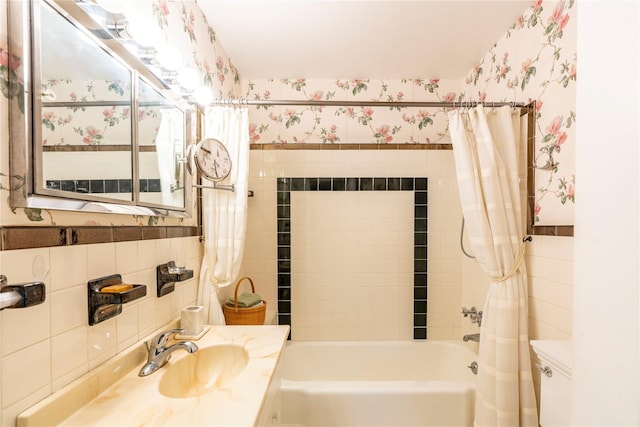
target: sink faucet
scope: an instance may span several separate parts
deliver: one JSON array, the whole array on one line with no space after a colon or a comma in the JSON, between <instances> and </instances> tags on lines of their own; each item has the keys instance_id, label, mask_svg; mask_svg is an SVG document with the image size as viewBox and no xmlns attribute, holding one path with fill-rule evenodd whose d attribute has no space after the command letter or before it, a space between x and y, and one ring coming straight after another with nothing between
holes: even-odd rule
<instances>
[{"instance_id":1,"label":"sink faucet","mask_svg":"<svg viewBox=\"0 0 640 427\"><path fill-rule=\"evenodd\" d=\"M179 349L183 349L191 353L195 353L198 349L197 345L190 341L182 341L167 347L165 347L170 337L175 334L183 333L185 329L172 329L160 333L153 338L150 342L145 342L145 345L148 351L148 359L146 364L141 369L138 375L142 377L151 374L159 369L167 363L172 353Z\"/></svg>"},{"instance_id":2,"label":"sink faucet","mask_svg":"<svg viewBox=\"0 0 640 427\"><path fill-rule=\"evenodd\" d=\"M480 334L478 333L474 333L476 334L472 334L464 335L463 337L463 341L466 342L470 341L479 342L480 340Z\"/></svg>"}]
</instances>

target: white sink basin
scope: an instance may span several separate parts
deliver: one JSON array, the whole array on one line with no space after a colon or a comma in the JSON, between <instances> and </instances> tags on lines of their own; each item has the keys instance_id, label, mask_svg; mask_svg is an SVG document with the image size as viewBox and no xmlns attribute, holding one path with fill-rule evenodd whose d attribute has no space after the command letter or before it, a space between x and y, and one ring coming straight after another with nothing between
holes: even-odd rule
<instances>
[{"instance_id":1,"label":"white sink basin","mask_svg":"<svg viewBox=\"0 0 640 427\"><path fill-rule=\"evenodd\" d=\"M172 398L189 398L201 396L217 389L223 388L245 368L249 360L249 355L243 346L232 344L221 344L200 348L195 354L184 354L182 358L172 363L171 361L162 368L161 377L158 385L159 391L162 395Z\"/></svg>"}]
</instances>

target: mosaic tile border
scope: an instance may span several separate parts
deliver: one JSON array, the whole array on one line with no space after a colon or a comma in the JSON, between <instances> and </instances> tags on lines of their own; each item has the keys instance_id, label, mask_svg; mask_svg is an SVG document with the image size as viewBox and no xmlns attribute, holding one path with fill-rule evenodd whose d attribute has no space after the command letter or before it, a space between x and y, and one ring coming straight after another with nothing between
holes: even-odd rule
<instances>
[{"instance_id":1,"label":"mosaic tile border","mask_svg":"<svg viewBox=\"0 0 640 427\"><path fill-rule=\"evenodd\" d=\"M277 178L277 246L278 258L277 263L278 271L277 275L278 289L278 320L281 325L291 325L291 297L292 293L291 272L291 219L290 215L291 199L291 191L414 191L414 311L413 334L414 339L427 339L427 230L428 208L428 178L367 177L363 178L325 177L317 178Z\"/></svg>"}]
</instances>

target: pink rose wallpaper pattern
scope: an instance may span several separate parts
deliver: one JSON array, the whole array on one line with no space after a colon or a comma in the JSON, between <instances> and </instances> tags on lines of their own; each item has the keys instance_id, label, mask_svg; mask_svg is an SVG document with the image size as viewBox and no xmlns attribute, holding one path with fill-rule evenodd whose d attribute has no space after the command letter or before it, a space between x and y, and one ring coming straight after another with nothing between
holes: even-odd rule
<instances>
[{"instance_id":1,"label":"pink rose wallpaper pattern","mask_svg":"<svg viewBox=\"0 0 640 427\"><path fill-rule=\"evenodd\" d=\"M373 78L360 80L279 79L275 78L244 82L245 98L252 100L281 99L318 100L435 101L477 101L536 102L535 181L536 225L568 225L573 223L573 205L575 198L574 152L575 138L576 27L574 2L536 0L472 68L463 80L452 79L447 76L432 76L422 79L378 80ZM252 144L332 143L386 144L391 143L408 144L450 143L445 108L422 109L402 107L291 107L263 106L250 109L250 131Z\"/></svg>"},{"instance_id":2,"label":"pink rose wallpaper pattern","mask_svg":"<svg viewBox=\"0 0 640 427\"><path fill-rule=\"evenodd\" d=\"M377 78L320 80L272 78L245 82L196 3L188 1L147 0L146 3L165 39L179 46L187 64L198 70L203 83L213 88L215 98L332 100L429 101L536 101L536 220L538 224L572 224L575 195L575 178L574 173L576 52L575 3L571 1L550 1L536 0L472 68L464 79L452 79L447 76L427 76L421 79L386 80ZM252 107L250 111L250 134L252 144L280 144L295 143L424 144L449 142L446 112L444 108L294 107ZM72 127L73 115L49 110L44 118L45 128L66 127L77 130L70 132L84 144L101 144L108 132L114 132L120 121L129 119L126 109L103 110L100 122ZM7 103L23 94L18 85L9 86L7 77L21 66L21 58L6 52L7 34L0 34L1 102ZM12 212L5 203L2 210L4 223L21 224L36 218L41 221L48 217L52 223L79 221L73 213L57 212L44 215L21 215L18 209ZM0 182L7 191L8 154L4 151ZM145 219L135 218L128 221L118 216L115 222L140 223ZM5 113L0 119L5 125L5 139L8 118ZM48 137L47 143L62 143ZM87 94L69 93L79 97Z\"/></svg>"}]
</instances>

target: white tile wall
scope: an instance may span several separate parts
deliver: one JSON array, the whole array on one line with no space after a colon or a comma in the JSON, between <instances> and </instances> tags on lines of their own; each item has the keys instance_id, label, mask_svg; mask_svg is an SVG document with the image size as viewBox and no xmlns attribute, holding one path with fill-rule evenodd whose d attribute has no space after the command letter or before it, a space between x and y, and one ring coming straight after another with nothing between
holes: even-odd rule
<instances>
[{"instance_id":1,"label":"white tile wall","mask_svg":"<svg viewBox=\"0 0 640 427\"><path fill-rule=\"evenodd\" d=\"M80 376L109 357L136 343L179 314L179 309L196 302L201 246L197 238L169 239L0 252L1 272L13 283L39 279L47 285L47 300L42 304L31 308L0 311L0 347L2 383L0 390L1 427L13 426L17 414ZM458 244L460 217L452 154L448 151L399 151L390 156L387 151L299 151L251 150L250 187L256 194L249 201L249 214L243 271L254 279L258 290L274 309L277 302L276 223L276 176L388 176L392 175L405 176L427 176L429 180L429 338L459 339L462 334L477 331L459 313L461 305L482 307L487 283L477 264L461 255ZM573 274L573 238L536 236L528 246L530 339L565 339L571 337ZM118 272L127 280L150 285L146 297L126 305L121 315L94 328L87 325L86 280ZM176 292L162 299L155 298L155 265L170 259L195 270L195 278L177 285ZM340 293L330 289L317 289L311 297L322 301L342 295L340 304L358 307L344 312L341 316L323 320L331 330L364 316L355 301L360 297L359 288L345 293L344 287ZM407 289L375 289L378 312L397 307L413 297ZM370 316L368 322L382 328L397 329L404 319ZM396 245L413 237L396 231L385 238L398 238ZM336 263L332 268L343 275L349 272ZM346 202L349 210L357 210L359 205ZM376 283L377 275L367 275L369 281ZM379 243L373 235L370 244Z\"/></svg>"},{"instance_id":2,"label":"white tile wall","mask_svg":"<svg viewBox=\"0 0 640 427\"><path fill-rule=\"evenodd\" d=\"M2 319L1 325L2 331L2 353L3 357L49 338L50 334L50 312L51 306L50 299L51 291L47 288L45 303L23 310L4 310L0 312ZM3 274L8 278L8 284L34 281L33 268L34 261L44 259L48 267L49 249L33 249L22 251L12 251L2 254Z\"/></svg>"},{"instance_id":3,"label":"white tile wall","mask_svg":"<svg viewBox=\"0 0 640 427\"><path fill-rule=\"evenodd\" d=\"M110 275L117 271L115 264L116 245L109 243L104 243L102 244L95 244L87 245L87 274L89 279L93 278L97 278Z\"/></svg>"},{"instance_id":4,"label":"white tile wall","mask_svg":"<svg viewBox=\"0 0 640 427\"><path fill-rule=\"evenodd\" d=\"M55 391L79 376L87 372L89 368L88 361L88 354L86 350L88 348L87 333L85 326L79 326L52 337L51 344L52 391Z\"/></svg>"},{"instance_id":5,"label":"white tile wall","mask_svg":"<svg viewBox=\"0 0 640 427\"><path fill-rule=\"evenodd\" d=\"M141 345L141 340L171 320L178 317L181 309L196 302L198 277L202 250L198 237L179 238L0 252L1 273L6 275L11 283L33 281L45 270L47 276L38 278L46 284L46 299L44 303L30 308L0 310L0 370L2 381L0 392L1 427L14 426L16 415L130 346ZM94 326L88 326L87 292L86 285L88 280L117 273L122 274L124 280L147 285L147 296L124 305L122 314ZM162 298L156 298L156 265L173 259L178 264L194 269L194 278L176 285L176 291Z\"/></svg>"},{"instance_id":6,"label":"white tile wall","mask_svg":"<svg viewBox=\"0 0 640 427\"><path fill-rule=\"evenodd\" d=\"M429 236L428 263L429 296L428 305L428 335L433 338L460 339L460 287L461 275L458 271L459 253L458 247L460 214L452 152L429 150L252 150L250 156L250 189L254 191L254 197L250 199L243 272L253 278L259 293L269 302L277 303L276 202L276 177L309 177L334 176L357 177L429 177L428 232ZM329 239L332 235L327 233L339 232L341 242L366 242L370 246L361 245L354 251L354 245L333 248L334 254L342 250L344 254L357 253L378 256L376 245L383 243L407 247L406 251L397 250L393 255L387 251L385 261L370 258L361 261L362 270L354 279L369 274L368 280L375 282L380 276L374 272L383 264L386 274L395 275L404 269L403 263L407 261L412 274L413 252L413 228L388 230L382 233L353 233L354 228L363 225L365 219L370 221L370 230L375 230L374 224L380 224L384 227L394 227L399 221L390 217L399 204L407 209L401 214L407 218L413 218L413 200L406 201L390 200L381 208L372 209L365 199L374 197L373 193L347 192L342 195L331 194L323 207L307 208L318 213L317 217L307 216L303 221L317 221L321 236L312 235L314 239ZM376 308L382 310L383 316L370 315L369 321L387 337L393 336L411 340L413 333L413 283L411 274L410 287L399 289L384 287L377 295L379 299ZM310 318L328 324L324 331L314 331L315 337L357 334L342 327L348 322L355 322L358 316L363 317L360 299L356 292L351 298L344 297L344 288L331 292L325 289L319 296L317 289L307 298L333 298L332 302L318 303L333 307L346 304L356 308L328 318L318 319L317 313L309 313L303 320L307 326ZM349 264L333 259L325 269L335 281L335 276L346 277L354 272L349 270ZM313 259L315 248L300 245L292 244L295 256L304 256ZM326 212L331 207L336 207L341 220L327 225ZM315 197L324 195L311 192L293 192L292 197ZM403 316L388 316L390 308L403 311ZM300 209L302 205L294 202L292 209ZM301 234L293 233L293 239L302 239ZM403 197L400 192L389 197ZM375 338L362 335L362 340Z\"/></svg>"},{"instance_id":7,"label":"white tile wall","mask_svg":"<svg viewBox=\"0 0 640 427\"><path fill-rule=\"evenodd\" d=\"M462 304L461 297L462 287L471 283L463 282L460 266L461 253L459 245L461 213L452 151L435 151L429 152L426 163L429 181L428 228L428 306L427 311L428 339L460 339L462 335L462 318L460 314Z\"/></svg>"},{"instance_id":8,"label":"white tile wall","mask_svg":"<svg viewBox=\"0 0 640 427\"><path fill-rule=\"evenodd\" d=\"M80 245L78 246L70 246L58 248L50 252L50 283L47 289L51 289L51 291L55 291L85 284L88 276L87 269L87 245Z\"/></svg>"},{"instance_id":9,"label":"white tile wall","mask_svg":"<svg viewBox=\"0 0 640 427\"><path fill-rule=\"evenodd\" d=\"M51 315L50 319L51 335L54 336L86 324L88 319L87 292L86 286L79 285L74 287L57 291L53 291L50 296L51 306Z\"/></svg>"},{"instance_id":10,"label":"white tile wall","mask_svg":"<svg viewBox=\"0 0 640 427\"><path fill-rule=\"evenodd\" d=\"M292 241L292 281L297 285L292 293L292 340L392 340L411 339L413 335L413 214L414 198L412 192L293 192L291 215Z\"/></svg>"},{"instance_id":11,"label":"white tile wall","mask_svg":"<svg viewBox=\"0 0 640 427\"><path fill-rule=\"evenodd\" d=\"M463 334L479 332L479 328L460 315L461 306L483 308L488 281L480 266L462 254L459 243L461 219L452 151L410 150L387 151L359 150L250 150L250 188L256 195L249 200L249 208L243 272L253 278L259 291L272 306L277 302L276 205L276 178L288 176L310 177L329 176L425 176L429 178L428 263L428 337L436 339L459 339ZM527 248L527 258L530 294L529 303L530 339L565 338L571 337L573 238L535 236ZM350 321L358 315L358 309L341 316L340 321ZM325 289L323 293L310 294L309 298L331 298L331 291ZM334 261L330 269L346 274L342 265ZM358 205L349 205L346 200L344 210L358 210ZM340 323L337 318L324 320L329 324ZM346 230L341 239L354 239ZM304 253L304 248L296 248L300 255ZM374 214L384 215L380 210ZM466 249L471 251L467 242Z\"/></svg>"},{"instance_id":12,"label":"white tile wall","mask_svg":"<svg viewBox=\"0 0 640 427\"><path fill-rule=\"evenodd\" d=\"M573 296L573 237L533 236L532 242L527 245L527 258L529 294L529 336L531 340L556 339L567 340L572 338ZM536 394L539 400L541 376L539 369L532 369ZM537 354L531 350L532 365L538 362Z\"/></svg>"},{"instance_id":13,"label":"white tile wall","mask_svg":"<svg viewBox=\"0 0 640 427\"><path fill-rule=\"evenodd\" d=\"M572 315L573 299L572 295L573 283L573 238L567 237L543 236L534 236L533 241L529 244L527 259L529 287L529 323L531 339L571 339L572 331Z\"/></svg>"},{"instance_id":14,"label":"white tile wall","mask_svg":"<svg viewBox=\"0 0 640 427\"><path fill-rule=\"evenodd\" d=\"M2 375L3 405L9 406L14 404L40 389L45 388L50 388L51 366L51 344L49 338L3 357L2 362Z\"/></svg>"},{"instance_id":15,"label":"white tile wall","mask_svg":"<svg viewBox=\"0 0 640 427\"><path fill-rule=\"evenodd\" d=\"M106 176L110 179L131 179L131 153L125 151L121 152L113 151L98 154L89 152L76 152L74 155L75 160L72 168L68 167L68 163L65 159L64 153L60 152L47 152L45 155L47 168L45 175L50 179L66 180L83 179L105 179ZM101 154L105 154L104 158Z\"/></svg>"}]
</instances>

